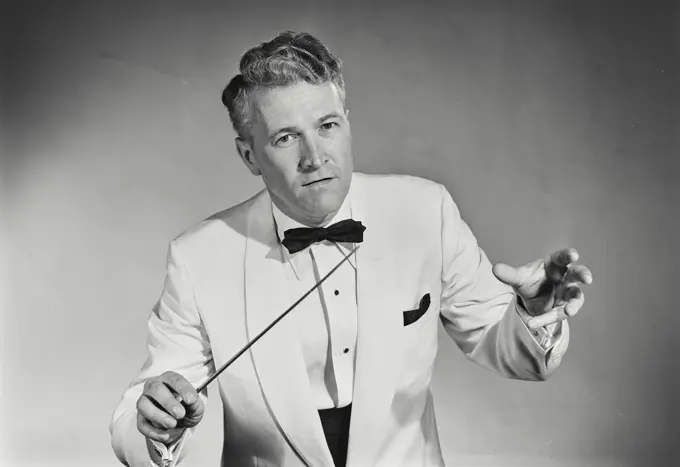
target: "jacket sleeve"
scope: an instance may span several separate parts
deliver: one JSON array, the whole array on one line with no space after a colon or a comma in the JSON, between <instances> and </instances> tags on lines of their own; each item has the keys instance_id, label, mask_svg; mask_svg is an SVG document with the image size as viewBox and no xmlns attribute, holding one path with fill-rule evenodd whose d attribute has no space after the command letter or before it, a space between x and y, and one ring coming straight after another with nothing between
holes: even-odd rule
<instances>
[{"instance_id":1,"label":"jacket sleeve","mask_svg":"<svg viewBox=\"0 0 680 467\"><path fill-rule=\"evenodd\" d=\"M492 265L465 221L461 217L459 210L446 189L442 186L441 210L442 276L441 317L445 330L469 359L478 364L507 378L538 381L547 379L559 365L563 354L567 349L569 338L569 329L566 321L562 322L559 336L551 347L545 348L540 345L538 333L532 333L520 316L520 310L514 291L495 277L492 271Z\"/></svg>"},{"instance_id":2,"label":"jacket sleeve","mask_svg":"<svg viewBox=\"0 0 680 467\"><path fill-rule=\"evenodd\" d=\"M147 446L146 439L137 429L137 414L136 403L142 392L145 381L168 371L173 371L183 375L195 388L215 371L209 341L195 302L192 287L185 269L180 258L180 249L175 239L168 247L166 280L160 297L154 306L148 320L147 355L146 360L141 369L125 391L113 414L109 427L113 450L120 462L131 467L146 467L153 465ZM186 440L194 430L187 430L182 442L177 445L172 453L173 461L170 466L180 462L186 452ZM207 390L199 395L207 404Z\"/></svg>"}]
</instances>

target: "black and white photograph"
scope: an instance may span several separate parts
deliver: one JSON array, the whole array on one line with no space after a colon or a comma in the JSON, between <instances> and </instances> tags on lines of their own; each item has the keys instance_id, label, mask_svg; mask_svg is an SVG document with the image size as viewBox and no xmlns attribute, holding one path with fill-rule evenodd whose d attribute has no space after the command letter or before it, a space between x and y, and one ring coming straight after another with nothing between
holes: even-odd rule
<instances>
[{"instance_id":1,"label":"black and white photograph","mask_svg":"<svg viewBox=\"0 0 680 467\"><path fill-rule=\"evenodd\" d=\"M669 467L680 464L679 312L676 295L680 230L680 2L628 0L292 1L71 0L14 2L2 2L0 100L0 467Z\"/></svg>"}]
</instances>

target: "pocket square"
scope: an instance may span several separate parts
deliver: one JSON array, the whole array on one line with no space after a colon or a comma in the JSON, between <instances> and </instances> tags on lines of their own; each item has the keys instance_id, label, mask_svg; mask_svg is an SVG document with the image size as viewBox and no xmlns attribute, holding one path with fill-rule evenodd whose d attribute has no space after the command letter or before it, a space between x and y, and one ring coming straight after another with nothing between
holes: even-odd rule
<instances>
[{"instance_id":1,"label":"pocket square","mask_svg":"<svg viewBox=\"0 0 680 467\"><path fill-rule=\"evenodd\" d=\"M430 305L430 294L426 293L421 299L418 308L416 309L405 311L403 313L403 317L404 327L414 323L424 315L428 309Z\"/></svg>"}]
</instances>

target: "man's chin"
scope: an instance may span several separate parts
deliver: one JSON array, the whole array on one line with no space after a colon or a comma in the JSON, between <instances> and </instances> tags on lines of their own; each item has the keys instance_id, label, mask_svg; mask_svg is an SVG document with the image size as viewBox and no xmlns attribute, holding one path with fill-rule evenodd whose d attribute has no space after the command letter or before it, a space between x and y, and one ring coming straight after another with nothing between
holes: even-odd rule
<instances>
[{"instance_id":1,"label":"man's chin","mask_svg":"<svg viewBox=\"0 0 680 467\"><path fill-rule=\"evenodd\" d=\"M332 202L334 203L330 203L316 204L305 209L306 216L310 219L314 219L321 222L326 218L334 216L340 208L342 203Z\"/></svg>"},{"instance_id":2,"label":"man's chin","mask_svg":"<svg viewBox=\"0 0 680 467\"><path fill-rule=\"evenodd\" d=\"M311 217L318 219L324 218L325 217L332 216L340 209L340 205L334 206L325 206L321 208L314 209L309 211Z\"/></svg>"}]
</instances>

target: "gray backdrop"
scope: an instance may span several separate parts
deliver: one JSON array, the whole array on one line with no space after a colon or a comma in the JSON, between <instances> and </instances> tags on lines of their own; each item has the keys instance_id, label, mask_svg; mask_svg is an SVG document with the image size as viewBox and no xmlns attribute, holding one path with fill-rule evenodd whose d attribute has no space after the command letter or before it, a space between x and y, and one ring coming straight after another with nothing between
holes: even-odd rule
<instances>
[{"instance_id":1,"label":"gray backdrop","mask_svg":"<svg viewBox=\"0 0 680 467\"><path fill-rule=\"evenodd\" d=\"M572 320L572 344L558 372L546 383L509 382L468 362L443 332L434 383L441 442L448 465L531 466L619 466L670 465L679 453L677 364L679 317L676 295L678 212L678 11L671 2L551 1L362 2L358 1L270 2L106 1L17 2L3 9L5 44L2 109L2 401L0 443L4 465L115 466L106 426L118 399L144 359L147 316L162 287L167 243L192 223L250 196L262 187L260 179L250 176L237 157L227 113L220 103L221 88L236 72L238 59L246 49L286 29L316 33L344 61L358 171L414 174L446 183L492 261L520 265L563 246L575 246L595 274L582 313ZM187 466L217 466L222 433L220 400L213 397Z\"/></svg>"}]
</instances>

